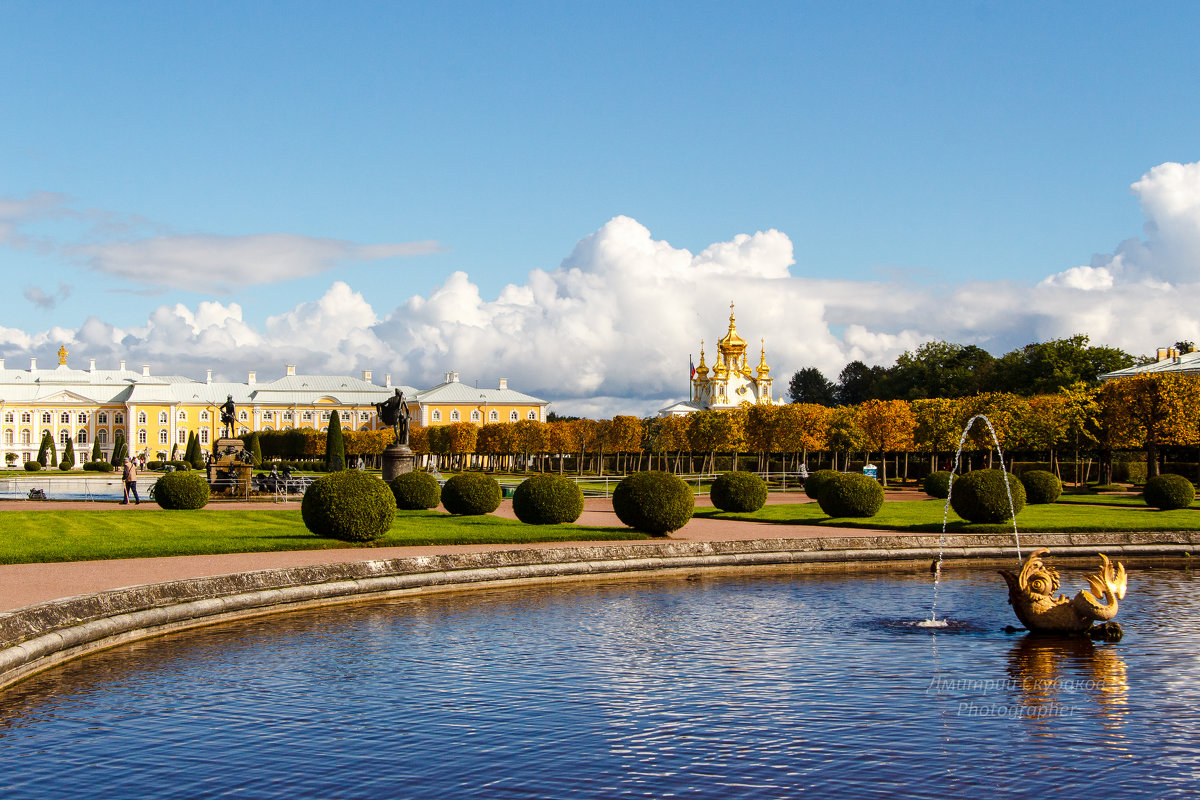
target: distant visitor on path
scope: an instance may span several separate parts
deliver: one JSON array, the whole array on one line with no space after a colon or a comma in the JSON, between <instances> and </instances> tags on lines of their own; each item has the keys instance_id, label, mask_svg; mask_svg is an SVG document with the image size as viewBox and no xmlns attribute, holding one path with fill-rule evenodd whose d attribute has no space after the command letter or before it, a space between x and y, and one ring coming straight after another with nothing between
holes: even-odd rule
<instances>
[{"instance_id":1,"label":"distant visitor on path","mask_svg":"<svg viewBox=\"0 0 1200 800\"><path fill-rule=\"evenodd\" d=\"M127 457L124 461L123 468L122 477L124 488L124 498L121 504L128 504L131 491L134 498L135 504L140 504L140 498L138 494L137 481L138 467L132 459Z\"/></svg>"},{"instance_id":2,"label":"distant visitor on path","mask_svg":"<svg viewBox=\"0 0 1200 800\"><path fill-rule=\"evenodd\" d=\"M385 401L374 404L378 414L382 422L393 427L397 445L409 445L409 431L410 411L401 389L396 388L393 396Z\"/></svg>"},{"instance_id":3,"label":"distant visitor on path","mask_svg":"<svg viewBox=\"0 0 1200 800\"><path fill-rule=\"evenodd\" d=\"M231 395L227 395L227 400L220 408L221 413L220 420L226 427L225 438L232 438L234 425L236 408Z\"/></svg>"}]
</instances>

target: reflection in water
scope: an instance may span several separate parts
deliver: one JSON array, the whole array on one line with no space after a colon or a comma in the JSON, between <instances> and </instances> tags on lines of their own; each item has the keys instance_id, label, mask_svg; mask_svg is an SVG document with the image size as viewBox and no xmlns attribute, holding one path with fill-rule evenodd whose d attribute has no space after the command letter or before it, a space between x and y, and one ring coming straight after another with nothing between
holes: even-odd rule
<instances>
[{"instance_id":1,"label":"reflection in water","mask_svg":"<svg viewBox=\"0 0 1200 800\"><path fill-rule=\"evenodd\" d=\"M1065 637L1026 634L1017 641L1009 653L1008 673L1024 704L1029 710L1028 718L1044 719L1073 714L1081 710L1077 704L1084 703L1094 706L1095 716L1104 721L1104 729L1118 729L1128 711L1128 685L1126 664L1120 653L1120 647L1109 644L1098 645L1083 636Z\"/></svg>"},{"instance_id":2,"label":"reflection in water","mask_svg":"<svg viewBox=\"0 0 1200 800\"><path fill-rule=\"evenodd\" d=\"M1127 638L1118 645L1009 636L1005 588L991 571L947 573L940 601L951 626L934 632L879 617L882 609L921 609L929 596L927 572L838 576L781 574L675 580L662 578L432 596L284 615L169 636L102 653L35 677L0 696L0 793L7 798L51 796L69 784L74 796L511 798L832 797L1075 797L1115 793L1127 798L1186 796L1200 777L1193 732L1199 727L1200 579L1183 573L1140 574L1135 606L1125 606Z\"/></svg>"}]
</instances>

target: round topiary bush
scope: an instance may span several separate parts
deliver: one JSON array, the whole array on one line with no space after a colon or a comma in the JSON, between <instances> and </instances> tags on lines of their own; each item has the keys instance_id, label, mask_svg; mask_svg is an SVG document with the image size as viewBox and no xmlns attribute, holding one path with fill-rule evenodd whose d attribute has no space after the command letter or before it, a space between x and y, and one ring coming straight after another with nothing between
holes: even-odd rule
<instances>
[{"instance_id":1,"label":"round topiary bush","mask_svg":"<svg viewBox=\"0 0 1200 800\"><path fill-rule=\"evenodd\" d=\"M1010 519L1022 510L1026 502L1026 493L1020 480L1005 471L994 469L983 469L966 473L954 481L950 500L953 510L965 521L979 523L999 523ZM1005 488L1006 480L1011 492L1012 504L1010 508L1009 495Z\"/></svg>"},{"instance_id":2,"label":"round topiary bush","mask_svg":"<svg viewBox=\"0 0 1200 800\"><path fill-rule=\"evenodd\" d=\"M857 473L836 473L832 477L823 482L817 500L822 510L830 517L871 517L878 513L884 502L884 490L876 479Z\"/></svg>"},{"instance_id":3,"label":"round topiary bush","mask_svg":"<svg viewBox=\"0 0 1200 800\"><path fill-rule=\"evenodd\" d=\"M1164 510L1170 510L1186 508L1195 500L1196 495L1195 488L1191 481L1183 476L1175 474L1162 474L1149 479L1146 483L1144 490L1144 499L1149 506Z\"/></svg>"},{"instance_id":4,"label":"round topiary bush","mask_svg":"<svg viewBox=\"0 0 1200 800\"><path fill-rule=\"evenodd\" d=\"M396 506L402 510L423 510L436 508L441 500L441 489L437 480L430 473L420 472L409 472L398 475L389 482L389 486L393 494Z\"/></svg>"},{"instance_id":5,"label":"round topiary bush","mask_svg":"<svg viewBox=\"0 0 1200 800\"><path fill-rule=\"evenodd\" d=\"M210 497L210 488L206 479L198 473L189 473L176 472L166 474L157 480L153 489L153 496L156 503L164 509L179 509L186 510L204 508Z\"/></svg>"},{"instance_id":6,"label":"round topiary bush","mask_svg":"<svg viewBox=\"0 0 1200 800\"><path fill-rule=\"evenodd\" d=\"M583 492L576 483L557 475L542 475L529 478L518 486L512 497L513 511L519 520L525 523L539 525L569 523L575 522L582 513L584 503Z\"/></svg>"},{"instance_id":7,"label":"round topiary bush","mask_svg":"<svg viewBox=\"0 0 1200 800\"><path fill-rule=\"evenodd\" d=\"M502 497L502 491L498 482L489 476L476 472L467 472L451 477L443 486L441 497L442 504L449 513L459 515L479 515L491 513L499 507Z\"/></svg>"},{"instance_id":8,"label":"round topiary bush","mask_svg":"<svg viewBox=\"0 0 1200 800\"><path fill-rule=\"evenodd\" d=\"M1026 491L1026 499L1028 504L1047 504L1054 503L1062 493L1062 485L1060 479L1051 472L1044 470L1032 470L1020 474L1020 481Z\"/></svg>"},{"instance_id":9,"label":"round topiary bush","mask_svg":"<svg viewBox=\"0 0 1200 800\"><path fill-rule=\"evenodd\" d=\"M817 470L809 475L805 480L804 489L807 496L812 499L817 499L819 495L821 487L825 482L834 476L842 474L833 470Z\"/></svg>"},{"instance_id":10,"label":"round topiary bush","mask_svg":"<svg viewBox=\"0 0 1200 800\"><path fill-rule=\"evenodd\" d=\"M34 472L42 470L42 464L35 460L24 462L24 470L30 472Z\"/></svg>"},{"instance_id":11,"label":"round topiary bush","mask_svg":"<svg viewBox=\"0 0 1200 800\"><path fill-rule=\"evenodd\" d=\"M622 523L637 530L654 535L663 535L682 528L692 517L695 504L693 490L681 479L672 473L657 471L646 471L631 474L622 480L614 490L612 498L613 509Z\"/></svg>"},{"instance_id":12,"label":"round topiary bush","mask_svg":"<svg viewBox=\"0 0 1200 800\"><path fill-rule=\"evenodd\" d=\"M765 503L767 496L767 486L764 480L757 474L745 471L726 472L718 477L711 486L710 497L714 506L722 511L743 512L751 512L759 510Z\"/></svg>"},{"instance_id":13,"label":"round topiary bush","mask_svg":"<svg viewBox=\"0 0 1200 800\"><path fill-rule=\"evenodd\" d=\"M389 531L394 520L396 508L395 499L387 484L366 472L351 469L326 474L314 481L305 491L301 505L302 518L307 528L316 535L351 542L365 542L379 538ZM172 473L186 478L190 473Z\"/></svg>"},{"instance_id":14,"label":"round topiary bush","mask_svg":"<svg viewBox=\"0 0 1200 800\"><path fill-rule=\"evenodd\" d=\"M953 477L953 473L943 470L938 470L931 473L925 477L922 486L924 492L933 497L939 499L944 499L948 497L950 493L950 487Z\"/></svg>"},{"instance_id":15,"label":"round topiary bush","mask_svg":"<svg viewBox=\"0 0 1200 800\"><path fill-rule=\"evenodd\" d=\"M82 468L86 471L103 472L113 472L115 468L112 464L106 461L92 461L84 463Z\"/></svg>"}]
</instances>

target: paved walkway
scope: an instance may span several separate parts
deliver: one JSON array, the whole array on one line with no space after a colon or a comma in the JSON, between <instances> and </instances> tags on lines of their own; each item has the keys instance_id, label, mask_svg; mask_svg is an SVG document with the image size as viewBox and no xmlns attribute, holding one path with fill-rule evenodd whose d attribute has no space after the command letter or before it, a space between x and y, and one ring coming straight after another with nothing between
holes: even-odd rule
<instances>
[{"instance_id":1,"label":"paved walkway","mask_svg":"<svg viewBox=\"0 0 1200 800\"><path fill-rule=\"evenodd\" d=\"M501 550L595 546L601 541L521 544L495 544L410 547L362 548L150 558L39 564L0 565L0 612L55 599L144 584L259 570L367 560L383 560L433 554L483 552ZM859 529L798 526L695 518L669 538L684 541L725 541L758 539L828 537L872 535L879 532ZM0 506L6 510L55 510L67 508L81 511L118 509L132 513L151 513L160 509L155 503L124 506L111 503L11 501ZM621 526L607 498L588 498L578 524L592 526ZM212 503L212 509L297 510L298 504L254 503ZM802 493L771 494L768 504L809 502ZM898 493L889 492L889 499L918 499L927 495L910 490ZM510 501L504 502L495 514L514 519Z\"/></svg>"}]
</instances>

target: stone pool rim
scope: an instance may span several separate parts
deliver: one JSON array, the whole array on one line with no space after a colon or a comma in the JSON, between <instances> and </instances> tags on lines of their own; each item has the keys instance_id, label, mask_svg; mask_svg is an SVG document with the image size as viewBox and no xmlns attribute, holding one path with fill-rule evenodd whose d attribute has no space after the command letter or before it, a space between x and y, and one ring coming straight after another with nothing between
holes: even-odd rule
<instances>
[{"instance_id":1,"label":"stone pool rim","mask_svg":"<svg viewBox=\"0 0 1200 800\"><path fill-rule=\"evenodd\" d=\"M892 567L929 567L939 554L939 535L876 534L851 537L694 542L674 540L415 556L261 570L140 585L55 600L0 613L0 690L55 666L112 647L183 630L276 613L434 592L460 591L566 580L574 581L650 574L789 567L805 570L859 571ZM1022 536L1022 553L1048 546L1056 563L1090 566L1098 552L1129 563L1193 561L1200 546L1200 531L1175 532L1032 534ZM1016 558L1012 537L1006 534L964 535L947 535L943 552L948 565L1008 565Z\"/></svg>"}]
</instances>

